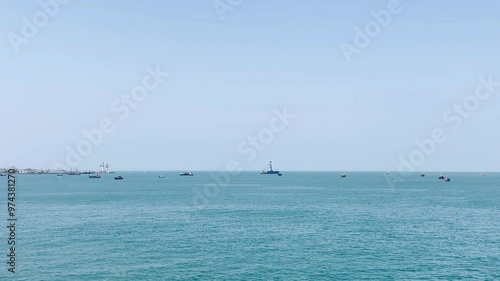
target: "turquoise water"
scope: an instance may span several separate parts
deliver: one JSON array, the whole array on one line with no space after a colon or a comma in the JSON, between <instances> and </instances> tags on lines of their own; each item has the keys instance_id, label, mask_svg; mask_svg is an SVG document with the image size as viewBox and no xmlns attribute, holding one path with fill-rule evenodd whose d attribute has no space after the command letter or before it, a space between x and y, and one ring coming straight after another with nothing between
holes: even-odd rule
<instances>
[{"instance_id":1,"label":"turquoise water","mask_svg":"<svg viewBox=\"0 0 500 281\"><path fill-rule=\"evenodd\" d=\"M383 173L350 173L343 179L336 173L287 172L281 177L247 172L231 176L229 185L219 187L207 172L200 172L191 177L180 177L174 172L156 173L120 173L125 180L115 181L112 175L105 175L100 179L90 179L86 176L18 175L17 208L17 274L8 273L6 262L1 262L0 280L312 280L500 280L500 174L491 174L481 177L475 173L449 174L453 181L447 183L437 180L438 174L428 174L424 179L416 175L390 186ZM1 204L0 218L6 226L6 196L0 196ZM0 248L6 261L7 239L2 239ZM1 237L8 237L7 229L2 226Z\"/></svg>"}]
</instances>

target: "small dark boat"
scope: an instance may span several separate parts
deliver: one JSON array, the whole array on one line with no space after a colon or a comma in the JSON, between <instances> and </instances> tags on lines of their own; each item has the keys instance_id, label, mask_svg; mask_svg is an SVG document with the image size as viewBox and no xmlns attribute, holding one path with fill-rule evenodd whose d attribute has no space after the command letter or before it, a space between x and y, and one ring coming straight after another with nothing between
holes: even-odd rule
<instances>
[{"instance_id":1,"label":"small dark boat","mask_svg":"<svg viewBox=\"0 0 500 281\"><path fill-rule=\"evenodd\" d=\"M0 176L7 176L7 174L3 173L1 173Z\"/></svg>"},{"instance_id":2,"label":"small dark boat","mask_svg":"<svg viewBox=\"0 0 500 281\"><path fill-rule=\"evenodd\" d=\"M159 178L166 178L162 175L160 175Z\"/></svg>"},{"instance_id":3,"label":"small dark boat","mask_svg":"<svg viewBox=\"0 0 500 281\"><path fill-rule=\"evenodd\" d=\"M94 174L96 175L89 175L89 178L100 178L100 175L98 174Z\"/></svg>"},{"instance_id":4,"label":"small dark boat","mask_svg":"<svg viewBox=\"0 0 500 281\"><path fill-rule=\"evenodd\" d=\"M282 173L279 173L278 176L282 176Z\"/></svg>"},{"instance_id":5,"label":"small dark boat","mask_svg":"<svg viewBox=\"0 0 500 281\"><path fill-rule=\"evenodd\" d=\"M121 176L115 176L114 179L117 180L121 180L124 178Z\"/></svg>"},{"instance_id":6,"label":"small dark boat","mask_svg":"<svg viewBox=\"0 0 500 281\"><path fill-rule=\"evenodd\" d=\"M183 172L185 173L181 173L178 175L183 176L193 176L194 174L190 172Z\"/></svg>"},{"instance_id":7,"label":"small dark boat","mask_svg":"<svg viewBox=\"0 0 500 281\"><path fill-rule=\"evenodd\" d=\"M344 173L342 174L341 175L342 178L346 178L346 174Z\"/></svg>"},{"instance_id":8,"label":"small dark boat","mask_svg":"<svg viewBox=\"0 0 500 281\"><path fill-rule=\"evenodd\" d=\"M450 182L452 180L448 177L447 177L443 180L446 182Z\"/></svg>"},{"instance_id":9,"label":"small dark boat","mask_svg":"<svg viewBox=\"0 0 500 281\"><path fill-rule=\"evenodd\" d=\"M419 176L424 177L425 177L425 173L424 175L423 173Z\"/></svg>"},{"instance_id":10,"label":"small dark boat","mask_svg":"<svg viewBox=\"0 0 500 281\"><path fill-rule=\"evenodd\" d=\"M57 176L63 176L63 174L57 174Z\"/></svg>"},{"instance_id":11,"label":"small dark boat","mask_svg":"<svg viewBox=\"0 0 500 281\"><path fill-rule=\"evenodd\" d=\"M446 178L442 175L440 175L438 179L443 180Z\"/></svg>"}]
</instances>

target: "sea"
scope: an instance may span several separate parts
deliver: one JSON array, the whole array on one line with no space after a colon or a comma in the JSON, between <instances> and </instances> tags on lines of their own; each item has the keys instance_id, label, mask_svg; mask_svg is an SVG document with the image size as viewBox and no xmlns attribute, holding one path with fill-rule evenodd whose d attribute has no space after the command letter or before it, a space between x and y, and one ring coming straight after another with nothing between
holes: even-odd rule
<instances>
[{"instance_id":1,"label":"sea","mask_svg":"<svg viewBox=\"0 0 500 281\"><path fill-rule=\"evenodd\" d=\"M9 272L10 235L7 193L7 177L0 177L4 191L0 195L0 280L294 280L500 280L500 173L488 173L482 176L477 173L446 173L452 179L449 183L438 179L439 173L403 175L380 172L348 172L343 179L340 172L284 172L282 176L245 172L237 174L202 171L183 178L176 172L122 172L102 175L101 179L91 179L87 176L17 175L15 205L15 273ZM114 180L117 175L123 176L123 180Z\"/></svg>"}]
</instances>

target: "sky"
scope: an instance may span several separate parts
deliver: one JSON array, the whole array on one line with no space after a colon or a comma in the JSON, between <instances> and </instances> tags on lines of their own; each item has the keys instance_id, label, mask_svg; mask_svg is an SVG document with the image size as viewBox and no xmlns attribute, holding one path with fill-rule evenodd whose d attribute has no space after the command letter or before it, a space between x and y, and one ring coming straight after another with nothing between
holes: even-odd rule
<instances>
[{"instance_id":1,"label":"sky","mask_svg":"<svg viewBox=\"0 0 500 281\"><path fill-rule=\"evenodd\" d=\"M223 170L232 165L245 170L262 170L271 159L278 170L356 171L393 171L410 167L415 171L500 171L499 129L500 117L500 28L499 3L495 0L472 1L348 0L271 0L102 1L52 0L30 1L1 0L0 5L0 105L0 167L47 168L58 166L97 170L103 160L114 170ZM93 139L84 133L97 131Z\"/></svg>"}]
</instances>

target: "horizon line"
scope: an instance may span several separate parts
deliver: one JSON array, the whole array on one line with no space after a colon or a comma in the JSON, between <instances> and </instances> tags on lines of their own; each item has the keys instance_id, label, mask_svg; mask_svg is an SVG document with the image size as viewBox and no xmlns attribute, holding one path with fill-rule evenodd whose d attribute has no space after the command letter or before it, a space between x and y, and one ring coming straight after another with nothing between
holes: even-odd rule
<instances>
[{"instance_id":1,"label":"horizon line","mask_svg":"<svg viewBox=\"0 0 500 281\"><path fill-rule=\"evenodd\" d=\"M431 173L450 172L473 173L471 172L484 173L499 173L500 170L431 170L409 171L385 170L294 170L296 169L288 170L279 170L282 172L337 172L341 173L354 172L370 172L393 173L405 174L412 173ZM224 172L228 173L245 172L260 172L260 170L251 170L231 171L220 169L221 170L213 169L203 169L191 170L179 169L175 170L169 169L164 170L162 169L148 169L144 170L136 169L117 169L110 172L175 172L183 172L187 171L194 172ZM48 169L34 168L21 168L12 167L8 168L0 168L0 170L16 169L17 170L28 170L51 171L67 171L65 170ZM98 173L98 170L91 170L83 169L77 171L89 171Z\"/></svg>"}]
</instances>

